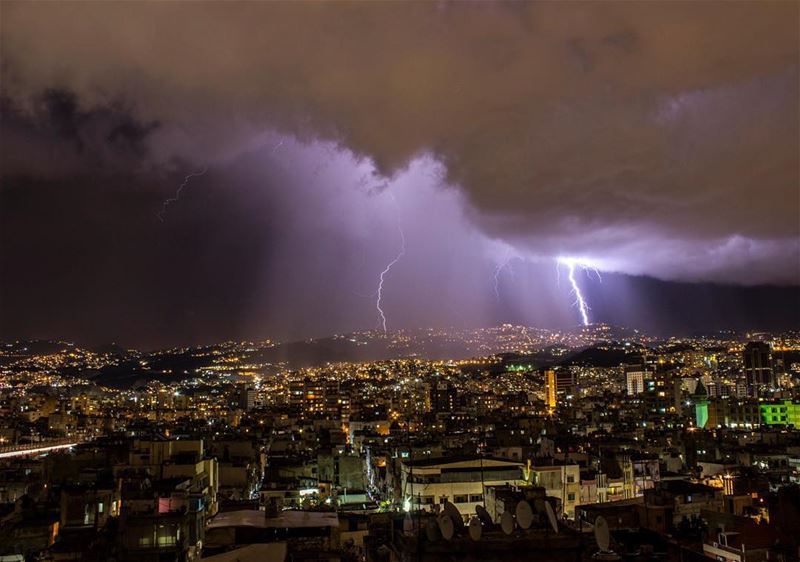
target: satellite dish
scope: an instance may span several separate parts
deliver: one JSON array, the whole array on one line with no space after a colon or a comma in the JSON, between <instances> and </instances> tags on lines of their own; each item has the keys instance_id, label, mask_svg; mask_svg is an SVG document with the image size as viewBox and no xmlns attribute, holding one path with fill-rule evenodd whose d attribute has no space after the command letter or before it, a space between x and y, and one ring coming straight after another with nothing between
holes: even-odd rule
<instances>
[{"instance_id":1,"label":"satellite dish","mask_svg":"<svg viewBox=\"0 0 800 562\"><path fill-rule=\"evenodd\" d=\"M545 502L545 509L548 520L555 533L558 533L558 526L555 514L549 502Z\"/></svg>"},{"instance_id":2,"label":"satellite dish","mask_svg":"<svg viewBox=\"0 0 800 562\"><path fill-rule=\"evenodd\" d=\"M609 528L606 520L602 516L598 516L595 521L594 528L594 535L598 546L601 552L609 552L610 538Z\"/></svg>"},{"instance_id":3,"label":"satellite dish","mask_svg":"<svg viewBox=\"0 0 800 562\"><path fill-rule=\"evenodd\" d=\"M438 526L442 536L445 540L450 541L454 537L455 533L455 528L454 523L451 517L447 514L441 514L438 518Z\"/></svg>"},{"instance_id":4,"label":"satellite dish","mask_svg":"<svg viewBox=\"0 0 800 562\"><path fill-rule=\"evenodd\" d=\"M513 516L510 511L504 511L501 517L501 528L503 532L507 535L511 535L514 531L515 525L515 521Z\"/></svg>"},{"instance_id":5,"label":"satellite dish","mask_svg":"<svg viewBox=\"0 0 800 562\"><path fill-rule=\"evenodd\" d=\"M469 535L471 539L475 541L479 541L482 535L483 527L481 520L478 516L472 516L469 523L468 528Z\"/></svg>"},{"instance_id":6,"label":"satellite dish","mask_svg":"<svg viewBox=\"0 0 800 562\"><path fill-rule=\"evenodd\" d=\"M478 504L475 509L477 516L484 525L491 527L494 523L491 516L484 506Z\"/></svg>"},{"instance_id":7,"label":"satellite dish","mask_svg":"<svg viewBox=\"0 0 800 562\"><path fill-rule=\"evenodd\" d=\"M432 517L427 519L426 526L426 535L429 542L438 542L442 537L439 527L436 520Z\"/></svg>"},{"instance_id":8,"label":"satellite dish","mask_svg":"<svg viewBox=\"0 0 800 562\"><path fill-rule=\"evenodd\" d=\"M533 512L529 503L522 499L517 505L515 510L516 520L520 527L525 530L529 529L531 527L533 520Z\"/></svg>"},{"instance_id":9,"label":"satellite dish","mask_svg":"<svg viewBox=\"0 0 800 562\"><path fill-rule=\"evenodd\" d=\"M443 513L448 515L451 519L454 526L454 530L460 533L464 531L464 527L465 527L461 513L458 510L452 502L446 501L443 506Z\"/></svg>"}]
</instances>

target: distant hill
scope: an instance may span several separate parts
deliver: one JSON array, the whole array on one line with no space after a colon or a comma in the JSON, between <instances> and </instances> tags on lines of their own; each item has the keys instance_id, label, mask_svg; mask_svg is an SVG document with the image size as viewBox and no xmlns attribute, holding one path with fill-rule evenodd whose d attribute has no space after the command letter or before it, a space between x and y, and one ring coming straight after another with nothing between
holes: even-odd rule
<instances>
[{"instance_id":1,"label":"distant hill","mask_svg":"<svg viewBox=\"0 0 800 562\"><path fill-rule=\"evenodd\" d=\"M640 361L644 348L637 346L616 346L612 347L592 347L581 350L569 356L558 364L564 366L577 365L608 368L617 366L624 363L635 363Z\"/></svg>"},{"instance_id":2,"label":"distant hill","mask_svg":"<svg viewBox=\"0 0 800 562\"><path fill-rule=\"evenodd\" d=\"M294 369L340 362L363 362L414 357L428 360L461 359L501 354L498 373L508 369L535 369L552 365L580 365L610 367L637 360L642 348L636 343L639 334L632 330L603 325L581 326L559 333L523 326L504 325L490 328L441 330L423 329L386 334L376 331L361 332L315 339L280 343L229 342L211 345L144 352L127 349L115 343L94 348L92 353L102 355L107 365L97 368L97 357L83 361L81 357L90 357L84 350L65 342L17 342L3 345L0 363L22 371L31 368L30 363L38 355L63 353L70 357L59 370L61 375L89 380L99 385L115 388L128 388L140 386L154 380L168 383L192 377L206 369L222 370L234 375L256 369L265 374L285 369Z\"/></svg>"}]
</instances>

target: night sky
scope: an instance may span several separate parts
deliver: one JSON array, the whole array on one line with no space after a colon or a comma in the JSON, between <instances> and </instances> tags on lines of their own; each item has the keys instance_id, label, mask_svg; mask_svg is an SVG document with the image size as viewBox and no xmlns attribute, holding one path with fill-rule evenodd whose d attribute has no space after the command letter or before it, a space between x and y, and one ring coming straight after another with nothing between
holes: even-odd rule
<instances>
[{"instance_id":1,"label":"night sky","mask_svg":"<svg viewBox=\"0 0 800 562\"><path fill-rule=\"evenodd\" d=\"M581 323L563 257L597 269L575 267L574 277L587 300L589 319L675 335L723 329L800 329L800 3L790 2L457 3L453 2L147 3L5 1L0 4L0 339L55 338L90 344L112 342L149 348L235 339L295 339L383 327L375 299L384 269L382 304L388 328L488 326L504 322L564 328Z\"/></svg>"}]
</instances>

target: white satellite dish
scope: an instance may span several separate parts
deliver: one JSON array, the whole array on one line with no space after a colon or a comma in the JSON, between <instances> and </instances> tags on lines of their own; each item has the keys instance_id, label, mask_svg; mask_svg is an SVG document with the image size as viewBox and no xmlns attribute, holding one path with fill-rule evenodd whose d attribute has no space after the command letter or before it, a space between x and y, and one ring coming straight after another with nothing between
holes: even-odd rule
<instances>
[{"instance_id":1,"label":"white satellite dish","mask_svg":"<svg viewBox=\"0 0 800 562\"><path fill-rule=\"evenodd\" d=\"M610 534L607 522L602 516L598 516L595 521L594 528L594 535L598 546L601 552L608 552L610 544Z\"/></svg>"},{"instance_id":2,"label":"white satellite dish","mask_svg":"<svg viewBox=\"0 0 800 562\"><path fill-rule=\"evenodd\" d=\"M553 529L555 533L558 533L558 526L557 522L556 517L550 503L546 501L545 506L545 511L550 524Z\"/></svg>"},{"instance_id":3,"label":"white satellite dish","mask_svg":"<svg viewBox=\"0 0 800 562\"><path fill-rule=\"evenodd\" d=\"M468 528L469 535L471 539L475 541L479 541L482 535L483 527L481 520L478 516L472 516L469 523Z\"/></svg>"},{"instance_id":4,"label":"white satellite dish","mask_svg":"<svg viewBox=\"0 0 800 562\"><path fill-rule=\"evenodd\" d=\"M515 522L514 517L510 511L504 511L501 517L501 528L503 532L507 535L511 535L514 531L515 526Z\"/></svg>"},{"instance_id":5,"label":"white satellite dish","mask_svg":"<svg viewBox=\"0 0 800 562\"><path fill-rule=\"evenodd\" d=\"M438 526L442 536L445 540L450 541L455 534L455 528L454 523L452 519L448 514L444 513L438 517Z\"/></svg>"},{"instance_id":6,"label":"white satellite dish","mask_svg":"<svg viewBox=\"0 0 800 562\"><path fill-rule=\"evenodd\" d=\"M491 516L484 506L478 504L475 509L478 517L483 524L488 527L491 527L494 523Z\"/></svg>"},{"instance_id":7,"label":"white satellite dish","mask_svg":"<svg viewBox=\"0 0 800 562\"><path fill-rule=\"evenodd\" d=\"M438 542L442 537L439 527L437 523L436 519L431 517L427 519L426 526L426 535L429 542Z\"/></svg>"},{"instance_id":8,"label":"white satellite dish","mask_svg":"<svg viewBox=\"0 0 800 562\"><path fill-rule=\"evenodd\" d=\"M531 527L533 520L533 512L529 502L522 500L517 503L515 513L517 522L522 529L526 530Z\"/></svg>"},{"instance_id":9,"label":"white satellite dish","mask_svg":"<svg viewBox=\"0 0 800 562\"><path fill-rule=\"evenodd\" d=\"M452 520L454 526L454 530L459 533L463 532L465 527L462 515L458 510L452 502L446 501L443 506L443 513L449 515Z\"/></svg>"}]
</instances>

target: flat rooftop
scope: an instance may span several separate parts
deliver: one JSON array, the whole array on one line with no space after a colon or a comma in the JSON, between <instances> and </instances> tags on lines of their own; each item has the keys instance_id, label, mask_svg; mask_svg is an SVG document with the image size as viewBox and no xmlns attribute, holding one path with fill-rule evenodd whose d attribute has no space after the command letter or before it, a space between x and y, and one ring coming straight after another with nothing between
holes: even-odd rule
<instances>
[{"instance_id":1,"label":"flat rooftop","mask_svg":"<svg viewBox=\"0 0 800 562\"><path fill-rule=\"evenodd\" d=\"M267 517L264 511L256 510L237 510L239 511L222 512L217 514L208 525L208 529L231 527L278 528L312 528L339 527L338 515L334 512L318 512L294 510L281 511L276 517Z\"/></svg>"}]
</instances>

